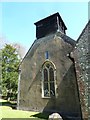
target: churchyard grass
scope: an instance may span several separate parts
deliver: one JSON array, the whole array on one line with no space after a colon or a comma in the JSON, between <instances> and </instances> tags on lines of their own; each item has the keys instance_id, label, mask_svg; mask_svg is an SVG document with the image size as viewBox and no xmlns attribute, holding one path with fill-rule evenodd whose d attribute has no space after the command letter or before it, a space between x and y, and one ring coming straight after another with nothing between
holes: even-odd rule
<instances>
[{"instance_id":1,"label":"churchyard grass","mask_svg":"<svg viewBox=\"0 0 90 120\"><path fill-rule=\"evenodd\" d=\"M45 120L47 117L45 115L38 112L25 111L13 109L12 108L10 105L12 104L5 100L1 100L0 98L0 119L2 118L31 118L31 120L34 120L32 119L36 118L36 120L41 120L41 119ZM5 119L2 119L3 120Z\"/></svg>"}]
</instances>

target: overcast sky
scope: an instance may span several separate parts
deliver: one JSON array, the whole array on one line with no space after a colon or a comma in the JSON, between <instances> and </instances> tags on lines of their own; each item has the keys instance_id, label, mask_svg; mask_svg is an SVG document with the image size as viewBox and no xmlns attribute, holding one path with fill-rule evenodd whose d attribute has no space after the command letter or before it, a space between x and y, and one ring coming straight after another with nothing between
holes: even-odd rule
<instances>
[{"instance_id":1,"label":"overcast sky","mask_svg":"<svg viewBox=\"0 0 90 120\"><path fill-rule=\"evenodd\" d=\"M88 2L2 2L1 4L0 2L0 7L2 7L2 31L0 28L0 35L2 34L7 40L8 42L13 43L19 43L23 45L26 49L27 50L29 49L31 45L34 41L36 38L36 28L34 24L36 22L39 20L44 18L57 12L59 12L64 22L67 27L67 29L66 34L70 37L76 40L77 40L80 34L88 21ZM1 25L1 21L0 19L0 23Z\"/></svg>"}]
</instances>

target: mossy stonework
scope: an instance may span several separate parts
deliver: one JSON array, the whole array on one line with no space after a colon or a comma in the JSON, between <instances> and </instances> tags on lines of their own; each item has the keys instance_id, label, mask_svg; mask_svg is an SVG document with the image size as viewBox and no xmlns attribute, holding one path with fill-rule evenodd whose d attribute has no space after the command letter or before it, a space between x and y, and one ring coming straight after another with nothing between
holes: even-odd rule
<instances>
[{"instance_id":1,"label":"mossy stonework","mask_svg":"<svg viewBox=\"0 0 90 120\"><path fill-rule=\"evenodd\" d=\"M74 57L76 69L78 84L80 99L81 106L82 112L82 116L84 120L87 120L85 119L89 120L90 118L90 101L89 103L90 99L90 20L82 32L79 38L78 38L76 46L74 52Z\"/></svg>"}]
</instances>

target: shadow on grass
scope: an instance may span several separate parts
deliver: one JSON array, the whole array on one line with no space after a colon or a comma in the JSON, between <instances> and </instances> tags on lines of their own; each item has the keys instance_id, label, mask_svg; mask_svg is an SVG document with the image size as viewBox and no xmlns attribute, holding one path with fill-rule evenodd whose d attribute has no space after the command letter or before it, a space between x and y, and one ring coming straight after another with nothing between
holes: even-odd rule
<instances>
[{"instance_id":1,"label":"shadow on grass","mask_svg":"<svg viewBox=\"0 0 90 120\"><path fill-rule=\"evenodd\" d=\"M14 103L7 101L3 102L0 102L0 106L8 106L13 108L14 110L16 108L17 104L18 103Z\"/></svg>"},{"instance_id":2,"label":"shadow on grass","mask_svg":"<svg viewBox=\"0 0 90 120\"><path fill-rule=\"evenodd\" d=\"M2 118L2 120L48 120L48 118L49 114L47 113L39 113L37 114L29 116L32 117L36 117L34 118Z\"/></svg>"},{"instance_id":3,"label":"shadow on grass","mask_svg":"<svg viewBox=\"0 0 90 120\"><path fill-rule=\"evenodd\" d=\"M34 118L2 118L2 120L44 120L46 119Z\"/></svg>"},{"instance_id":4,"label":"shadow on grass","mask_svg":"<svg viewBox=\"0 0 90 120\"><path fill-rule=\"evenodd\" d=\"M32 117L36 117L37 119L37 120L41 119L44 120L48 120L49 114L50 113L39 113L31 116Z\"/></svg>"}]
</instances>

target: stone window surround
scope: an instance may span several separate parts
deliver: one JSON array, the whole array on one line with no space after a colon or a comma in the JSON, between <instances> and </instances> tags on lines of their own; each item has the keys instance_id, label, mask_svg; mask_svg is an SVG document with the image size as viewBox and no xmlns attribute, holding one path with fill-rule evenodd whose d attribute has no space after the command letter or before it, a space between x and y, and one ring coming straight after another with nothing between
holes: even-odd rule
<instances>
[{"instance_id":1,"label":"stone window surround","mask_svg":"<svg viewBox=\"0 0 90 120\"><path fill-rule=\"evenodd\" d=\"M53 96L44 96L44 72L43 72L46 67L47 64L49 64L51 69L52 68L53 68L54 76L54 83L55 91L55 95L53 97L56 97L56 67L54 63L48 59L46 60L45 61L42 66L42 79L41 83L42 87L42 98L50 98ZM48 80L49 87L50 85L50 79L49 81L50 77ZM49 95L50 93L50 88L49 90Z\"/></svg>"}]
</instances>

